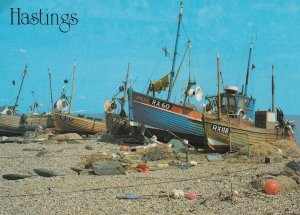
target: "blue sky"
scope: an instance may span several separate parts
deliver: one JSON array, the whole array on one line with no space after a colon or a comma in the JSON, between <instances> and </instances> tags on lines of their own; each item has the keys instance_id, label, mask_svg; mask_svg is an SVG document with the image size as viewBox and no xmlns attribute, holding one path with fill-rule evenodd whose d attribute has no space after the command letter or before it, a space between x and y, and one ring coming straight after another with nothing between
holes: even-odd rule
<instances>
[{"instance_id":1,"label":"blue sky","mask_svg":"<svg viewBox=\"0 0 300 215\"><path fill-rule=\"evenodd\" d=\"M171 71L171 59L164 56L162 48L166 46L172 57L174 45L180 1L138 0L98 0L32 1L9 0L0 2L0 65L1 75L0 84L1 90L0 99L1 105L10 105L14 103L24 66L28 64L28 75L25 80L20 102L20 111L25 113L33 102L32 90L37 101L45 101L45 105L39 108L42 112L50 109L48 67L52 72L53 92L54 98L58 98L65 78L71 80L73 61L77 59L77 71L75 85L74 111L85 110L90 113L103 113L103 103L113 95L124 78L128 63L131 63L130 77L134 83L133 87L137 91L145 91L149 79L156 80ZM216 54L220 51L222 71L225 85L237 85L240 89L245 80L249 45L252 38L254 43L252 62L257 67L250 74L248 93L257 99L256 108L268 110L271 106L271 65L275 65L276 94L275 99L276 106L280 106L286 114L299 114L300 99L298 94L300 81L299 68L300 57L298 53L300 49L299 33L300 1L250 1L184 0L183 20L186 31L192 43L191 55L184 64L171 99L178 101L182 98L181 90L186 84L189 70L203 89L204 95L216 93ZM61 33L57 26L26 25L26 26L10 25L10 9L20 7L22 12L32 13L47 9L49 13L77 13L78 24L73 26L68 33ZM183 54L187 38L182 30L179 46L178 64ZM12 86L12 80L16 80L16 85ZM71 94L71 83L67 89ZM201 101L198 106L206 101ZM190 70L188 62L190 58Z\"/></svg>"}]
</instances>

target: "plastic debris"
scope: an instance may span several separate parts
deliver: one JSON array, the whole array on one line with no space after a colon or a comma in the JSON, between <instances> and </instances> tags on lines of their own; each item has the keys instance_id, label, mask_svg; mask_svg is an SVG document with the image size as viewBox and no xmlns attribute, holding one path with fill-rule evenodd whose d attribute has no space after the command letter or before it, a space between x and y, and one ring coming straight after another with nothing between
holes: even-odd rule
<instances>
[{"instance_id":1,"label":"plastic debris","mask_svg":"<svg viewBox=\"0 0 300 215\"><path fill-rule=\"evenodd\" d=\"M129 148L127 147L129 146L121 145L120 147L120 151L128 151Z\"/></svg>"},{"instance_id":2,"label":"plastic debris","mask_svg":"<svg viewBox=\"0 0 300 215\"><path fill-rule=\"evenodd\" d=\"M148 173L150 169L150 167L145 163L142 162L138 164L135 168L137 171L138 169L138 172L144 173Z\"/></svg>"},{"instance_id":3,"label":"plastic debris","mask_svg":"<svg viewBox=\"0 0 300 215\"><path fill-rule=\"evenodd\" d=\"M215 153L213 154L209 154L205 157L207 157L208 161L220 161L224 160L224 158L221 154Z\"/></svg>"},{"instance_id":4,"label":"plastic debris","mask_svg":"<svg viewBox=\"0 0 300 215\"><path fill-rule=\"evenodd\" d=\"M118 199L126 199L127 200L140 199L142 196L138 194L128 194L124 196L117 196Z\"/></svg>"},{"instance_id":5,"label":"plastic debris","mask_svg":"<svg viewBox=\"0 0 300 215\"><path fill-rule=\"evenodd\" d=\"M195 161L189 161L189 164L192 166L196 166L197 164L197 162Z\"/></svg>"},{"instance_id":6,"label":"plastic debris","mask_svg":"<svg viewBox=\"0 0 300 215\"><path fill-rule=\"evenodd\" d=\"M184 197L184 191L179 189L175 189L171 191L171 197L175 199L178 199Z\"/></svg>"}]
</instances>

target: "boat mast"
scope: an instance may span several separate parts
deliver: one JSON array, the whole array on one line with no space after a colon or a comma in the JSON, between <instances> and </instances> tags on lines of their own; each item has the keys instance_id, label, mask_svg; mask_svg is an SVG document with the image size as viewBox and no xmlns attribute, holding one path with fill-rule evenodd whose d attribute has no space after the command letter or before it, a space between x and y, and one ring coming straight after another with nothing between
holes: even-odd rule
<instances>
[{"instance_id":1,"label":"boat mast","mask_svg":"<svg viewBox=\"0 0 300 215\"><path fill-rule=\"evenodd\" d=\"M72 93L70 99L70 104L69 113L73 112L72 111L73 104L74 90L75 75L76 69L76 60L75 60L73 68L73 72L72 87Z\"/></svg>"},{"instance_id":2,"label":"boat mast","mask_svg":"<svg viewBox=\"0 0 300 215\"><path fill-rule=\"evenodd\" d=\"M52 85L51 72L49 68L48 69L49 78L50 86L50 91L51 105L51 112L53 112L53 106L54 108L53 102L52 89Z\"/></svg>"},{"instance_id":3,"label":"boat mast","mask_svg":"<svg viewBox=\"0 0 300 215\"><path fill-rule=\"evenodd\" d=\"M220 67L220 61L219 52L217 55L217 69L218 85L218 96L217 94L218 98L217 100L218 102L217 106L218 112L218 117L220 120L221 114L221 103L220 88L220 72L221 74Z\"/></svg>"},{"instance_id":4,"label":"boat mast","mask_svg":"<svg viewBox=\"0 0 300 215\"><path fill-rule=\"evenodd\" d=\"M18 106L18 102L21 91L23 84L25 76L27 73L27 63L25 67L25 68L22 74L22 79L18 94L16 100L14 107L14 111L15 113Z\"/></svg>"},{"instance_id":5,"label":"boat mast","mask_svg":"<svg viewBox=\"0 0 300 215\"><path fill-rule=\"evenodd\" d=\"M127 91L127 87L129 75L130 65L130 63L128 63L128 67L126 77L124 83L124 95L121 101L121 111L120 115L122 115L126 116L126 114L124 108L126 99Z\"/></svg>"},{"instance_id":6,"label":"boat mast","mask_svg":"<svg viewBox=\"0 0 300 215\"><path fill-rule=\"evenodd\" d=\"M249 52L248 62L247 71L246 80L245 87L244 96L248 96L247 95L248 82L249 76L250 65L251 59L252 47L252 43L251 41Z\"/></svg>"},{"instance_id":7,"label":"boat mast","mask_svg":"<svg viewBox=\"0 0 300 215\"><path fill-rule=\"evenodd\" d=\"M173 58L171 71L170 78L170 85L169 87L167 101L169 101L171 96L171 92L173 87L174 71L175 67L177 53L178 41L180 34L180 28L182 20L183 3L181 1L180 6L180 11L178 17L178 25L176 39L174 51L174 55Z\"/></svg>"},{"instance_id":8,"label":"boat mast","mask_svg":"<svg viewBox=\"0 0 300 215\"><path fill-rule=\"evenodd\" d=\"M274 79L274 65L272 65L272 112L275 112L274 101L275 86Z\"/></svg>"}]
</instances>

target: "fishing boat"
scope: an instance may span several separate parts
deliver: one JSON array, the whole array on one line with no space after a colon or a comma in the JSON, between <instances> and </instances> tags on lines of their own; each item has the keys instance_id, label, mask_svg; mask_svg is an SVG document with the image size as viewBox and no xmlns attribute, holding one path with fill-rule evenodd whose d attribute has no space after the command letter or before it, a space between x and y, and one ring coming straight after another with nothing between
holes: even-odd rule
<instances>
[{"instance_id":1,"label":"fishing boat","mask_svg":"<svg viewBox=\"0 0 300 215\"><path fill-rule=\"evenodd\" d=\"M184 101L180 103L171 102L170 100L172 92L174 86L183 62L187 53L191 47L191 42L188 40L184 54L175 75L176 58L180 32L180 28L182 24L183 5L181 2L178 18L177 32L172 63L171 72L158 81L150 82L148 89L146 94L134 91L132 87L128 89L128 98L130 125L137 129L142 126L145 128L145 135L150 136L154 135L161 141L167 141L172 138L174 138L173 133L181 138L185 139L192 143L196 144L200 146L204 139L204 132L202 120L202 110L197 110L196 106L189 103L189 96L196 96L197 100L200 101L202 96L202 91L200 87L198 87L194 90L192 86L196 85L196 81L189 79L185 93ZM166 99L159 98L155 95L165 90L168 90L168 94Z\"/></svg>"},{"instance_id":2,"label":"fishing boat","mask_svg":"<svg viewBox=\"0 0 300 215\"><path fill-rule=\"evenodd\" d=\"M105 120L107 132L114 136L120 137L121 136L129 136L131 133L129 118L125 110L125 104L128 98L127 97L128 82L129 72L130 65L128 63L128 68L125 80L123 83L123 85L119 87L119 92L115 95L113 96L111 100L107 100L104 104L105 116ZM123 93L123 96L120 98L118 98L119 93ZM117 104L119 103L120 107L119 109Z\"/></svg>"},{"instance_id":3,"label":"fishing boat","mask_svg":"<svg viewBox=\"0 0 300 215\"><path fill-rule=\"evenodd\" d=\"M54 128L57 132L64 133L92 134L101 133L107 132L106 131L105 123L100 118L94 117L85 117L79 114L77 116L72 113L73 100L74 90L74 83L76 67L76 61L74 64L73 70L72 93L71 97L66 96L65 88L63 88L60 99L54 104ZM65 85L67 82L65 80ZM69 111L67 111L69 107Z\"/></svg>"},{"instance_id":4,"label":"fishing boat","mask_svg":"<svg viewBox=\"0 0 300 215\"><path fill-rule=\"evenodd\" d=\"M219 54L217 58L218 82L218 93L214 96L207 96L206 98L209 102L206 109L207 113L204 113L203 122L205 129L207 144L213 150L220 152L225 152L231 150L235 150L244 153L249 153L249 147L253 145L257 147L261 144L270 143L268 144L273 144L280 139L286 138L287 124L282 118L280 123L276 122L274 103L274 80L272 75L272 111L254 111L255 103L255 99L247 95L247 91L249 75L252 46L251 42L249 53L247 72L245 87L245 91L239 92L237 87L232 86L224 87L224 92L220 93L220 78L221 76ZM280 119L279 115L283 115L281 110L277 108L277 118Z\"/></svg>"},{"instance_id":5,"label":"fishing boat","mask_svg":"<svg viewBox=\"0 0 300 215\"><path fill-rule=\"evenodd\" d=\"M15 104L12 106L6 107L2 107L0 113L0 135L13 136L17 136L22 135L27 131L32 131L36 129L36 128L40 126L45 127L51 123L51 117L48 115L42 115L38 114L32 115L18 114L19 99L22 89L24 81L24 79L27 73L27 65L26 65L22 74L22 78L17 97L16 98Z\"/></svg>"}]
</instances>

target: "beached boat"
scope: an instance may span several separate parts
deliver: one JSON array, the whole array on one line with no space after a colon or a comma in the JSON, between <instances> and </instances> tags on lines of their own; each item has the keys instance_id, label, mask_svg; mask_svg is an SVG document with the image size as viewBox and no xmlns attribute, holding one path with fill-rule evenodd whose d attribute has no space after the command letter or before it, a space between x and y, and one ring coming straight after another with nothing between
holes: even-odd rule
<instances>
[{"instance_id":1,"label":"beached boat","mask_svg":"<svg viewBox=\"0 0 300 215\"><path fill-rule=\"evenodd\" d=\"M26 120L24 116L16 115L9 115L1 113L0 114L0 136L19 136L23 135L26 131Z\"/></svg>"},{"instance_id":2,"label":"beached boat","mask_svg":"<svg viewBox=\"0 0 300 215\"><path fill-rule=\"evenodd\" d=\"M204 114L203 122L205 127L207 143L210 148L215 151L224 152L231 150L236 150L244 153L249 154L249 147L254 144L256 148L261 144L274 144L277 140L285 138L286 131L289 130L287 126L286 121L282 119L280 123L276 122L274 106L274 98L272 101L272 111L254 111L255 99L251 97L247 96L247 92L252 43L251 43L249 55L247 72L245 88L245 92L238 92L237 88L232 86L228 87L225 87L225 92L220 93L220 71L219 56L217 57L218 77L218 94L215 96L208 96L205 98L209 101L208 108L208 112ZM277 116L279 116L281 110L277 109ZM272 87L272 92L274 93L274 87ZM272 86L274 85L272 80Z\"/></svg>"},{"instance_id":3,"label":"beached boat","mask_svg":"<svg viewBox=\"0 0 300 215\"><path fill-rule=\"evenodd\" d=\"M72 133L87 134L104 133L106 130L105 124L102 120L102 119L94 117L85 117L80 115L76 116L73 114L56 112L54 115L54 126L55 130L61 133Z\"/></svg>"},{"instance_id":4,"label":"beached boat","mask_svg":"<svg viewBox=\"0 0 300 215\"><path fill-rule=\"evenodd\" d=\"M24 81L24 79L27 73L27 65L26 65L22 74L22 78L17 97L16 98L15 104L13 106L5 107L1 107L0 114L0 135L13 136L17 136L22 135L27 131L32 131L36 129L37 127L41 126L45 128L51 125L51 117L49 116L37 114L38 115L32 115L18 114L18 103Z\"/></svg>"},{"instance_id":5,"label":"beached boat","mask_svg":"<svg viewBox=\"0 0 300 215\"><path fill-rule=\"evenodd\" d=\"M127 97L128 81L130 65L128 63L128 67L126 77L124 82L123 80L123 84L119 87L119 92L115 95L113 96L111 100L107 100L104 105L105 115L105 121L108 134L109 133L114 136L129 136L131 133L131 129L128 115L127 114L125 108L125 104L128 99ZM118 97L119 93L123 93L123 94L119 99ZM120 107L117 107L119 103Z\"/></svg>"},{"instance_id":6,"label":"beached boat","mask_svg":"<svg viewBox=\"0 0 300 215\"><path fill-rule=\"evenodd\" d=\"M64 87L60 98L54 105L54 129L61 133L70 133L89 134L102 133L106 132L105 123L100 118L94 117L85 117L82 115L77 115L72 114L72 109L74 89L74 82L76 67L76 63L74 63L73 72L72 91L72 95L69 99L66 95L65 89ZM67 112L68 107L69 111Z\"/></svg>"},{"instance_id":7,"label":"beached boat","mask_svg":"<svg viewBox=\"0 0 300 215\"><path fill-rule=\"evenodd\" d=\"M180 33L180 28L182 24L182 14L183 6L181 2L178 20L177 33L173 58L171 72L158 81L150 82L148 90L146 94L137 92L130 87L128 91L128 98L130 125L138 129L141 125L146 128L145 135L150 136L155 135L161 141L168 141L169 139L174 137L169 131L184 139L188 140L191 143L197 144L200 146L204 139L204 133L201 110L197 110L195 106L188 103L188 97L196 94L196 98L201 99L202 92L200 87L196 88L199 90L193 90L191 87L197 83L189 79L183 103L175 103L170 101L172 91L182 65L182 63L187 53L190 49L191 45L190 41L188 40L184 55L175 75L175 68L176 62L178 41ZM164 90L168 90L167 100L154 96Z\"/></svg>"}]
</instances>

